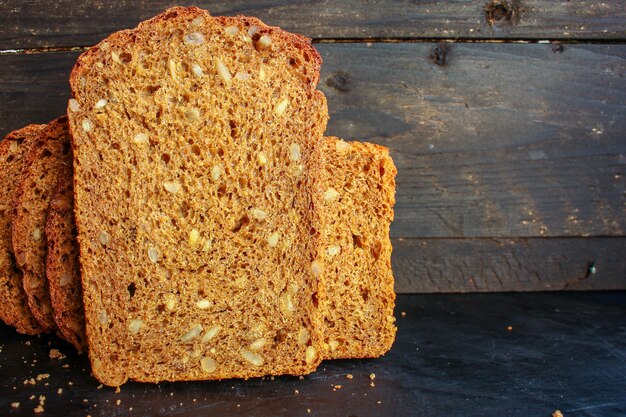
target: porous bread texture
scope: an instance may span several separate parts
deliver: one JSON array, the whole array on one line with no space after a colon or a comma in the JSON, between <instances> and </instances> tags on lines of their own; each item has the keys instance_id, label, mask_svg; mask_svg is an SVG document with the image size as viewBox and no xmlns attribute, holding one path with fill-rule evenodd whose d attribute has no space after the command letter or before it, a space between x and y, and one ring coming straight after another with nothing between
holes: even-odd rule
<instances>
[{"instance_id":1,"label":"porous bread texture","mask_svg":"<svg viewBox=\"0 0 626 417\"><path fill-rule=\"evenodd\" d=\"M76 232L73 207L73 181L72 158L71 153L67 155L58 172L58 179L49 208L45 226L47 242L46 273L55 321L63 338L73 344L79 352L87 352L87 346L82 298L82 289L79 270L78 245L76 241Z\"/></svg>"},{"instance_id":2,"label":"porous bread texture","mask_svg":"<svg viewBox=\"0 0 626 417\"><path fill-rule=\"evenodd\" d=\"M370 143L348 142L329 136L324 142L324 152L327 162L323 177L324 210L326 219L321 231L324 244L326 297L321 301L324 318L325 359L379 357L390 349L395 338L396 328L393 314L395 297L391 258L392 247L389 236L389 229L393 216L393 206L395 202L395 177L397 172L387 148Z\"/></svg>"},{"instance_id":3,"label":"porous bread texture","mask_svg":"<svg viewBox=\"0 0 626 417\"><path fill-rule=\"evenodd\" d=\"M353 254L346 263L336 237L351 231L357 217L372 227L364 230L362 241L370 242L380 240L388 244L389 224L393 215L395 168L386 148L368 143L349 143L333 137L327 137L323 150L328 161L322 189L330 212L329 227L322 230L326 245L327 264L330 268L325 276L326 287L332 289L324 304L326 311L322 312L328 322L325 332L326 359L378 357L390 348L394 335L393 322L389 319L394 304L393 277L389 262L390 250L381 253L347 247L343 249L343 253L353 249ZM50 294L56 322L64 338L72 343L80 353L87 350L79 268L78 249L73 213L72 166L68 164L62 166L56 190L51 201L46 223L46 232L48 247L46 262ZM344 186L355 178L355 170L360 174L367 165L370 178L359 187ZM360 312L375 309L377 314L369 321ZM372 215L377 215L380 209L385 214L373 224L368 222ZM107 243L107 237L102 235L102 242ZM360 269L355 270L355 261ZM363 294L368 294L365 302Z\"/></svg>"},{"instance_id":4,"label":"porous bread texture","mask_svg":"<svg viewBox=\"0 0 626 417\"><path fill-rule=\"evenodd\" d=\"M268 26L251 17L213 17L198 8L173 8L131 30L115 33L80 57L69 78L74 96L68 107L74 154L75 217L78 233L87 335L93 374L104 384L115 386L128 381L197 380L284 374L302 375L314 371L322 356L322 321L317 301L323 294L320 228L322 205L319 178L324 163L320 147L328 116L324 95L316 90L321 60L308 39Z\"/></svg>"},{"instance_id":5,"label":"porous bread texture","mask_svg":"<svg viewBox=\"0 0 626 417\"><path fill-rule=\"evenodd\" d=\"M27 296L29 307L44 332L51 332L56 330L45 271L46 244L45 223L48 208L57 180L58 171L71 151L66 117L62 117L47 124L23 158L23 166L20 176L15 199L15 216L12 223L12 242L17 264L22 271L23 288Z\"/></svg>"},{"instance_id":6,"label":"porous bread texture","mask_svg":"<svg viewBox=\"0 0 626 417\"><path fill-rule=\"evenodd\" d=\"M15 327L18 332L33 335L41 333L41 328L29 308L27 298L22 285L22 273L15 261L11 233L11 227L15 210L14 202L17 189L17 180L22 172L23 159L25 154L44 128L44 125L29 125L7 135L0 143L0 299L4 305L0 309L0 318L7 324Z\"/></svg>"}]
</instances>

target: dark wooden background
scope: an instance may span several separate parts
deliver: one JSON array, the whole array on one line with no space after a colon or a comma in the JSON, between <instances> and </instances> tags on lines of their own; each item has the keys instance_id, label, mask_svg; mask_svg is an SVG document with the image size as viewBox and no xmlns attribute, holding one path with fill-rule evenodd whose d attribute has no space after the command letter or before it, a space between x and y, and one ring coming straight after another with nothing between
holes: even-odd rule
<instances>
[{"instance_id":1,"label":"dark wooden background","mask_svg":"<svg viewBox=\"0 0 626 417\"><path fill-rule=\"evenodd\" d=\"M123 1L119 0L57 1L0 1L0 136L29 123L44 123L63 113L69 96L68 74L79 53L118 29L129 28L175 4L195 4L217 15L246 14L313 38L324 60L319 88L327 95L331 116L328 133L348 139L361 139L389 146L398 168L396 218L392 228L397 292L443 292L626 289L626 8L621 0L594 0L304 1Z\"/></svg>"}]
</instances>

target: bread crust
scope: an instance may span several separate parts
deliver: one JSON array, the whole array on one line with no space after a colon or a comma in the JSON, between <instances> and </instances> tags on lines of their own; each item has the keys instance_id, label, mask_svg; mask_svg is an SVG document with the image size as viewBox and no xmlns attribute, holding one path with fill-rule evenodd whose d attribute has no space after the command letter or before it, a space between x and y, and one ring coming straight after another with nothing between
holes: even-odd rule
<instances>
[{"instance_id":1,"label":"bread crust","mask_svg":"<svg viewBox=\"0 0 626 417\"><path fill-rule=\"evenodd\" d=\"M11 227L15 213L14 201L17 188L17 181L22 169L24 155L40 135L45 126L32 124L10 133L0 143L0 183L2 187L0 195L0 298L3 302L3 307L0 311L0 318L7 324L15 327L17 331L24 334L35 335L41 333L42 329L30 310L27 298L22 285L22 271L16 266L11 234Z\"/></svg>"}]
</instances>

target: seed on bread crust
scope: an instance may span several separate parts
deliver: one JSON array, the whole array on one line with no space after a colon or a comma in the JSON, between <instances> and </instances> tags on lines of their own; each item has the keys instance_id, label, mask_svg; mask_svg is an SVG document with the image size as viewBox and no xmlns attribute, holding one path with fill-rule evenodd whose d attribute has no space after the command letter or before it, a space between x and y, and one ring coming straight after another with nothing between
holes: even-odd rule
<instances>
[{"instance_id":1,"label":"seed on bread crust","mask_svg":"<svg viewBox=\"0 0 626 417\"><path fill-rule=\"evenodd\" d=\"M264 361L262 357L259 355L248 350L242 349L241 352L242 355L246 361L255 366L259 366L263 365Z\"/></svg>"},{"instance_id":2,"label":"seed on bread crust","mask_svg":"<svg viewBox=\"0 0 626 417\"><path fill-rule=\"evenodd\" d=\"M193 325L190 329L181 336L181 341L183 342L187 342L192 340L199 336L203 329L201 324L198 323Z\"/></svg>"},{"instance_id":3,"label":"seed on bread crust","mask_svg":"<svg viewBox=\"0 0 626 417\"><path fill-rule=\"evenodd\" d=\"M324 200L327 201L332 201L336 199L339 195L339 193L334 188L330 187L324 193Z\"/></svg>"},{"instance_id":4,"label":"seed on bread crust","mask_svg":"<svg viewBox=\"0 0 626 417\"><path fill-rule=\"evenodd\" d=\"M300 160L301 156L301 149L299 145L297 144L291 144L289 148L289 156L292 161L296 161Z\"/></svg>"},{"instance_id":5,"label":"seed on bread crust","mask_svg":"<svg viewBox=\"0 0 626 417\"><path fill-rule=\"evenodd\" d=\"M128 328L131 334L138 334L141 329L143 325L143 321L140 319L134 319L129 322Z\"/></svg>"},{"instance_id":6,"label":"seed on bread crust","mask_svg":"<svg viewBox=\"0 0 626 417\"><path fill-rule=\"evenodd\" d=\"M284 98L279 102L278 103L275 108L275 113L278 115L282 115L285 111L287 108L289 104L289 100L288 98Z\"/></svg>"},{"instance_id":7,"label":"seed on bread crust","mask_svg":"<svg viewBox=\"0 0 626 417\"><path fill-rule=\"evenodd\" d=\"M181 184L177 181L164 181L163 184L164 189L170 193L174 194L178 192L181 188Z\"/></svg>"},{"instance_id":8,"label":"seed on bread crust","mask_svg":"<svg viewBox=\"0 0 626 417\"><path fill-rule=\"evenodd\" d=\"M216 59L215 64L216 62L216 67L219 75L226 83L230 83L231 79L232 81L232 76L228 68L224 63L224 62L219 59Z\"/></svg>"},{"instance_id":9,"label":"seed on bread crust","mask_svg":"<svg viewBox=\"0 0 626 417\"><path fill-rule=\"evenodd\" d=\"M185 44L194 45L200 45L204 43L205 39L203 34L198 32L194 32L188 34L184 36L184 42Z\"/></svg>"},{"instance_id":10,"label":"seed on bread crust","mask_svg":"<svg viewBox=\"0 0 626 417\"><path fill-rule=\"evenodd\" d=\"M88 119L84 119L82 122L82 127L85 132L90 132L92 129L92 122Z\"/></svg>"},{"instance_id":11,"label":"seed on bread crust","mask_svg":"<svg viewBox=\"0 0 626 417\"><path fill-rule=\"evenodd\" d=\"M76 112L80 110L80 106L77 100L73 99L70 99L68 105L71 111Z\"/></svg>"},{"instance_id":12,"label":"seed on bread crust","mask_svg":"<svg viewBox=\"0 0 626 417\"><path fill-rule=\"evenodd\" d=\"M201 363L201 367L204 372L210 373L214 372L217 368L217 364L215 360L213 358L207 357L203 357L200 362Z\"/></svg>"},{"instance_id":13,"label":"seed on bread crust","mask_svg":"<svg viewBox=\"0 0 626 417\"><path fill-rule=\"evenodd\" d=\"M204 335L202 336L201 341L202 343L206 343L215 337L219 332L221 328L221 327L217 325L213 325L207 329Z\"/></svg>"},{"instance_id":14,"label":"seed on bread crust","mask_svg":"<svg viewBox=\"0 0 626 417\"><path fill-rule=\"evenodd\" d=\"M276 232L274 232L269 236L267 240L270 247L276 247L278 243L280 237L280 233Z\"/></svg>"}]
</instances>

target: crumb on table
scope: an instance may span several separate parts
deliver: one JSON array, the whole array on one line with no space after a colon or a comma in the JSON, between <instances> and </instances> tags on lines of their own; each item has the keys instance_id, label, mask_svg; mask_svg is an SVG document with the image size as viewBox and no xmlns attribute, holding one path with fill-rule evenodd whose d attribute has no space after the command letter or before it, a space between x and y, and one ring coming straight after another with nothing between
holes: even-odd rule
<instances>
[{"instance_id":1,"label":"crumb on table","mask_svg":"<svg viewBox=\"0 0 626 417\"><path fill-rule=\"evenodd\" d=\"M51 349L49 353L49 357L52 359L65 359L66 357L66 355L65 355L58 350L53 348L54 349Z\"/></svg>"}]
</instances>

